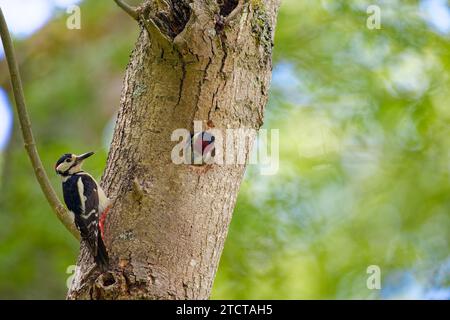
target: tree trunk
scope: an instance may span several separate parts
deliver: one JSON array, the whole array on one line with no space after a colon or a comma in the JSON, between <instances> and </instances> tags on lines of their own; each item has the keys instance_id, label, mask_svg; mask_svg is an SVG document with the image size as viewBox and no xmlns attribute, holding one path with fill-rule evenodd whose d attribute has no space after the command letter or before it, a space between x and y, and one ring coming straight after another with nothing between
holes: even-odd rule
<instances>
[{"instance_id":1,"label":"tree trunk","mask_svg":"<svg viewBox=\"0 0 450 320\"><path fill-rule=\"evenodd\" d=\"M240 3L236 0L152 0L144 3L139 9L141 31L126 72L119 112L102 184L113 203L106 222L105 237L111 261L111 271L103 274L92 271L93 261L82 244L78 264L78 270L68 294L68 299L205 299L209 297L244 171L245 165L216 164L200 166L174 164L171 159L172 148L178 143L170 141L174 129L183 128L192 131L194 120L203 122L204 128L223 130L230 128L252 128L257 130L262 125L264 109L267 102L272 65L271 58L275 23L279 0L251 0ZM250 145L245 150L248 157Z\"/></svg>"}]
</instances>

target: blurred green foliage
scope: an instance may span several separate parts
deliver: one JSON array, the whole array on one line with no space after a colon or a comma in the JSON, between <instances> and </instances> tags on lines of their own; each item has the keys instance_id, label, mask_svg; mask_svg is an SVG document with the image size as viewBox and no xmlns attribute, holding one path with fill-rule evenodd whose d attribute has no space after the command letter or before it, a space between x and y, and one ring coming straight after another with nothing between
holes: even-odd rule
<instances>
[{"instance_id":1,"label":"blurred green foliage","mask_svg":"<svg viewBox=\"0 0 450 320\"><path fill-rule=\"evenodd\" d=\"M265 128L280 128L280 170L276 176L260 176L258 168L250 168L240 194L214 288L213 298L284 298L288 299L381 298L415 298L450 297L449 259L450 203L450 90L449 79L450 49L449 36L440 35L428 26L422 17L424 8L416 1L307 1L285 0L281 8L275 43L275 66L271 100L267 110ZM377 30L366 29L366 8L373 3L380 5L382 29ZM378 265L382 272L382 290L369 290L366 286L368 265ZM412 273L412 278L402 282L403 273ZM445 270L445 275L436 281L439 270Z\"/></svg>"},{"instance_id":2,"label":"blurred green foliage","mask_svg":"<svg viewBox=\"0 0 450 320\"><path fill-rule=\"evenodd\" d=\"M280 169L275 176L261 176L258 167L250 166L243 183L213 290L212 298L223 299L383 298L402 297L431 298L436 291L449 299L450 239L450 121L450 50L449 35L440 33L429 26L423 16L423 7L420 1L373 1L381 7L381 30L369 30L366 25L368 1L316 1L284 0L280 13L275 42L273 85L264 127L280 129ZM33 37L17 44L28 102L43 161L59 191L59 181L53 174L53 163L61 153L96 150L97 154L85 167L99 178L106 160L107 137L118 105L124 71L138 31L133 21L110 2L89 0L82 3L82 30L66 30L63 12ZM16 126L13 138L3 155L0 186L0 298L65 298L66 267L75 263L78 246L52 214L34 178ZM366 285L368 265L378 265L382 272L382 290L369 290ZM7 79L2 75L0 85L7 86Z\"/></svg>"}]
</instances>

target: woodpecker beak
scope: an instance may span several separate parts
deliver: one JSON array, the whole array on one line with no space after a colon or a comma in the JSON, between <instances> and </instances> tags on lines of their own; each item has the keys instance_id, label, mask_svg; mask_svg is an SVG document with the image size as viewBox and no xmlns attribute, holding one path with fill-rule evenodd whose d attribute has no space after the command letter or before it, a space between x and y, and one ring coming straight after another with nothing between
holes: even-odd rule
<instances>
[{"instance_id":1,"label":"woodpecker beak","mask_svg":"<svg viewBox=\"0 0 450 320\"><path fill-rule=\"evenodd\" d=\"M76 161L78 163L82 162L82 161L91 156L95 153L93 152L87 152L89 153L85 153L79 156L77 156Z\"/></svg>"}]
</instances>

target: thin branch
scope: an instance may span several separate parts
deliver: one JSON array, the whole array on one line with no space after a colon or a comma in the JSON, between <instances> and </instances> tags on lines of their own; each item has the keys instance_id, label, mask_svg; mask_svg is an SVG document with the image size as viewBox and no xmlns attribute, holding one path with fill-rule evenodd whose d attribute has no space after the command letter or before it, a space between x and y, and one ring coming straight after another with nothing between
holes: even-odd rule
<instances>
[{"instance_id":1,"label":"thin branch","mask_svg":"<svg viewBox=\"0 0 450 320\"><path fill-rule=\"evenodd\" d=\"M29 157L37 179L44 194L47 200L59 219L70 232L79 240L79 233L75 227L72 217L60 201L50 182L41 162L35 143L27 110L23 90L22 83L12 42L2 10L0 9L0 33L9 70L19 120L25 147Z\"/></svg>"},{"instance_id":2,"label":"thin branch","mask_svg":"<svg viewBox=\"0 0 450 320\"><path fill-rule=\"evenodd\" d=\"M139 19L139 15L136 9L126 3L121 0L114 0L117 5L122 9L135 20L138 21Z\"/></svg>"}]
</instances>

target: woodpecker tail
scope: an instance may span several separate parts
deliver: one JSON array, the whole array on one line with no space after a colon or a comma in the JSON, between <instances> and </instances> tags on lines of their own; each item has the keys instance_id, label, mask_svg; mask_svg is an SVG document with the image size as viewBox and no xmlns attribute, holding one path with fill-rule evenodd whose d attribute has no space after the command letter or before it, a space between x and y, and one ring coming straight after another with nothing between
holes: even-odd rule
<instances>
[{"instance_id":1,"label":"woodpecker tail","mask_svg":"<svg viewBox=\"0 0 450 320\"><path fill-rule=\"evenodd\" d=\"M103 272L107 271L109 267L109 259L107 251L103 241L100 232L98 235L98 245L97 254L95 257L95 261L97 265L100 269Z\"/></svg>"}]
</instances>

